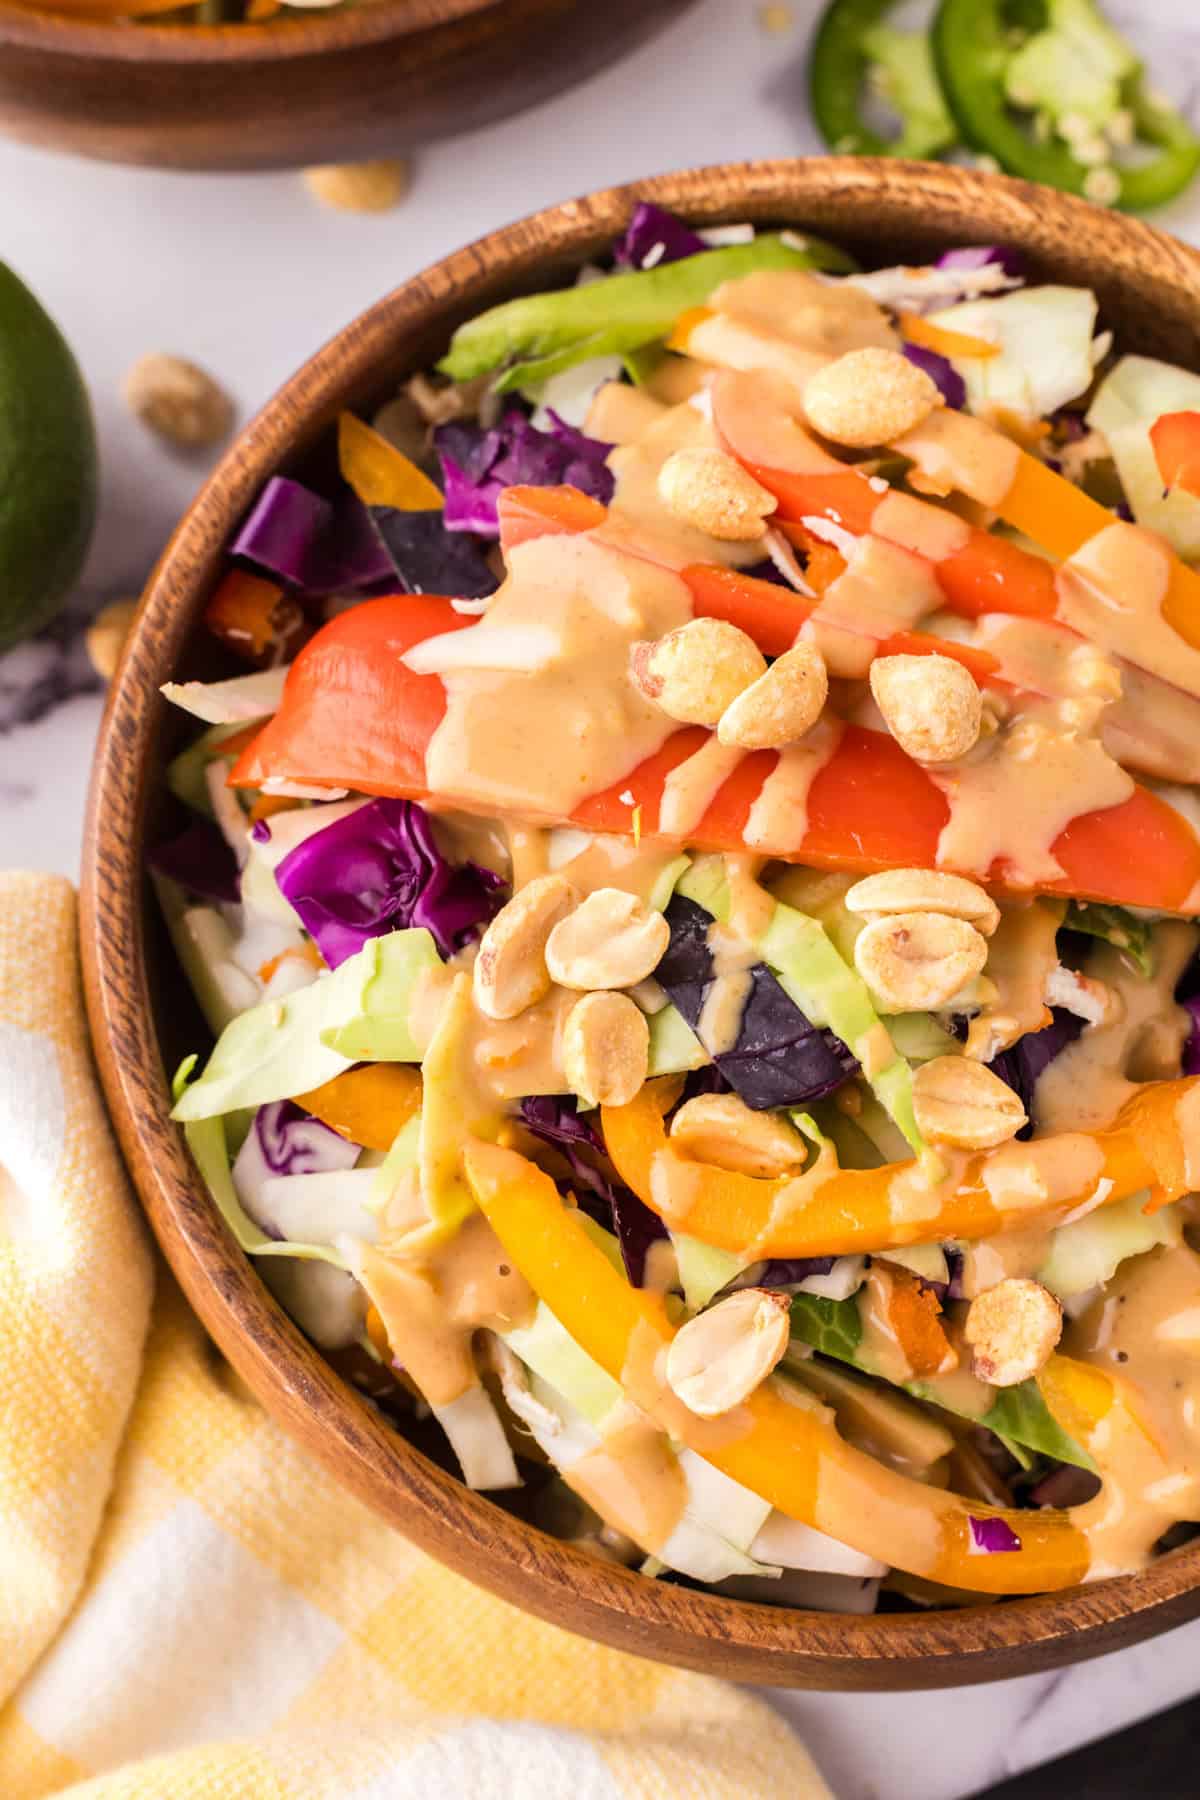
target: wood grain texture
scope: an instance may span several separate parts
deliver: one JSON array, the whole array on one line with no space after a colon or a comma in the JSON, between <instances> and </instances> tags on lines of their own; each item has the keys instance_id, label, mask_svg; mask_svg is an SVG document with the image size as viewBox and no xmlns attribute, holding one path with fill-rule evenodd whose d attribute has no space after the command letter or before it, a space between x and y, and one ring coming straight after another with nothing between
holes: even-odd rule
<instances>
[{"instance_id":1,"label":"wood grain texture","mask_svg":"<svg viewBox=\"0 0 1200 1800\"><path fill-rule=\"evenodd\" d=\"M303 12L263 25L193 26L90 22L0 2L0 130L33 143L107 160L189 169L237 170L285 167L386 156L486 124L555 94L619 56L688 4L688 0L436 0L379 0L330 14Z\"/></svg>"},{"instance_id":2,"label":"wood grain texture","mask_svg":"<svg viewBox=\"0 0 1200 1800\"><path fill-rule=\"evenodd\" d=\"M208 1200L169 1112L164 1056L197 1044L179 1029L189 1007L181 978L164 956L143 873L143 845L161 799L167 709L157 690L167 677L214 672L196 625L231 531L269 474L296 468L341 409L385 397L402 374L429 363L456 323L494 301L562 276L607 245L638 198L651 198L704 224L751 218L835 235L870 261L918 257L954 242L1009 242L1027 249L1037 275L1093 285L1123 345L1200 366L1200 256L1149 228L1026 184L928 165L813 158L694 171L606 191L547 210L465 248L389 295L330 342L289 382L237 440L185 516L150 582L106 711L92 783L84 863L82 943L88 1004L102 1079L126 1158L159 1241L206 1326L270 1411L350 1489L429 1552L508 1599L573 1630L645 1655L745 1680L821 1688L918 1688L978 1681L1062 1665L1130 1643L1200 1613L1200 1543L1161 1559L1148 1572L1056 1595L950 1612L858 1619L743 1603L664 1585L588 1559L472 1493L410 1445L332 1372L274 1303Z\"/></svg>"}]
</instances>

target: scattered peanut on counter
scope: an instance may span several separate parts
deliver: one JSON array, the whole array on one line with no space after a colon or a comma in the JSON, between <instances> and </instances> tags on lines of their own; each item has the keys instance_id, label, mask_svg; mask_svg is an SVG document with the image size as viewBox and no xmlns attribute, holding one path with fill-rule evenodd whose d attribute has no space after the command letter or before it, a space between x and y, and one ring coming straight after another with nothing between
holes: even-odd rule
<instances>
[{"instance_id":1,"label":"scattered peanut on counter","mask_svg":"<svg viewBox=\"0 0 1200 1800\"><path fill-rule=\"evenodd\" d=\"M156 352L141 357L126 374L123 392L130 410L161 438L178 448L188 450L210 449L228 437L234 422L233 402L214 378L200 366L174 354Z\"/></svg>"},{"instance_id":2,"label":"scattered peanut on counter","mask_svg":"<svg viewBox=\"0 0 1200 1800\"><path fill-rule=\"evenodd\" d=\"M304 171L304 181L310 193L320 204L335 210L359 212L381 212L391 210L404 198L410 186L411 172L409 163L401 159L386 159L354 163L313 166Z\"/></svg>"},{"instance_id":3,"label":"scattered peanut on counter","mask_svg":"<svg viewBox=\"0 0 1200 1800\"><path fill-rule=\"evenodd\" d=\"M87 629L85 641L88 656L97 674L105 681L110 681L114 675L138 606L137 599L120 599L104 606Z\"/></svg>"}]
</instances>

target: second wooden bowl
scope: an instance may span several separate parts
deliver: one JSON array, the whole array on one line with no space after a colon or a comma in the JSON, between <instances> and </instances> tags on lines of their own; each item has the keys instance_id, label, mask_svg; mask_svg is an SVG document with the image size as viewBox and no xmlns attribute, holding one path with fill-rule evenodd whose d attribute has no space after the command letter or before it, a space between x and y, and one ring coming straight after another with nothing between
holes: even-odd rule
<instances>
[{"instance_id":1,"label":"second wooden bowl","mask_svg":"<svg viewBox=\"0 0 1200 1800\"><path fill-rule=\"evenodd\" d=\"M196 25L90 21L51 11L32 11L0 0L0 130L35 144L107 160L185 169L248 170L359 160L395 154L502 118L559 92L622 54L686 4L686 0L484 0L378 0L333 12L298 12L264 24Z\"/></svg>"},{"instance_id":2,"label":"second wooden bowl","mask_svg":"<svg viewBox=\"0 0 1200 1800\"><path fill-rule=\"evenodd\" d=\"M170 1119L166 1067L201 1042L183 980L166 950L143 875L144 848L162 800L164 757L184 733L157 692L165 679L210 672L197 624L232 531L270 474L295 467L342 410L384 398L404 374L429 364L458 322L502 298L568 278L574 267L605 250L639 198L652 199L703 225L751 218L807 228L842 241L869 263L921 259L954 242L1004 242L1022 247L1038 275L1092 286L1122 345L1200 367L1200 256L1145 226L1013 181L929 165L816 159L729 166L670 176L550 208L449 257L378 303L319 352L249 425L190 508L151 581L109 702L96 760L84 861L83 954L90 1017L100 1070L118 1134L152 1225L187 1294L220 1346L269 1409L340 1481L426 1550L513 1602L578 1632L656 1658L744 1680L800 1686L872 1689L949 1685L1046 1669L1133 1642L1200 1614L1200 1541L1161 1558L1146 1572L1047 1596L952 1611L849 1617L745 1603L647 1580L548 1537L461 1483L405 1439L338 1377L277 1306L226 1231Z\"/></svg>"}]
</instances>

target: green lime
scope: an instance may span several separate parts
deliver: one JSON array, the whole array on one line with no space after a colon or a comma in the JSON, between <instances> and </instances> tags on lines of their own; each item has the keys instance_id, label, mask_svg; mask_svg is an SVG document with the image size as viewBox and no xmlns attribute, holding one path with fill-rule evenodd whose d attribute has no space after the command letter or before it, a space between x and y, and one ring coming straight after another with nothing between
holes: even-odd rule
<instances>
[{"instance_id":1,"label":"green lime","mask_svg":"<svg viewBox=\"0 0 1200 1800\"><path fill-rule=\"evenodd\" d=\"M78 575L90 537L96 506L97 462L95 435L88 395L75 360L60 331L32 294L8 267L0 261L0 652L44 625L60 609Z\"/></svg>"}]
</instances>

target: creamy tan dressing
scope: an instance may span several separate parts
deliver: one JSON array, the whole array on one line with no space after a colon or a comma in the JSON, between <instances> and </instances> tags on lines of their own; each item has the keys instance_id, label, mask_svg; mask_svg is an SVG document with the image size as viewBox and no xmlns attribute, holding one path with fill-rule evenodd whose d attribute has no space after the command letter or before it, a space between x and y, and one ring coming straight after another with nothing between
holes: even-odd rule
<instances>
[{"instance_id":1,"label":"creamy tan dressing","mask_svg":"<svg viewBox=\"0 0 1200 1800\"><path fill-rule=\"evenodd\" d=\"M996 861L1006 866L1006 879L1018 887L1061 879L1063 871L1051 849L1059 835L1075 817L1121 804L1134 792L1134 781L1112 758L1098 740L1062 723L1051 706L1039 705L1029 709L958 762L927 771L950 805L950 816L938 839L938 865L985 878Z\"/></svg>"},{"instance_id":2,"label":"creamy tan dressing","mask_svg":"<svg viewBox=\"0 0 1200 1800\"><path fill-rule=\"evenodd\" d=\"M710 307L729 318L757 324L767 333L820 355L826 361L856 348L896 346L899 335L882 308L866 292L845 284L830 284L803 270L763 270L723 283L711 297Z\"/></svg>"},{"instance_id":3,"label":"creamy tan dressing","mask_svg":"<svg viewBox=\"0 0 1200 1800\"><path fill-rule=\"evenodd\" d=\"M752 970L758 958L752 946L726 926L714 922L708 929L707 943L712 959L710 983L706 990L696 1032L701 1042L712 1056L724 1054L735 1047L740 1030L742 1017L752 984Z\"/></svg>"},{"instance_id":4,"label":"creamy tan dressing","mask_svg":"<svg viewBox=\"0 0 1200 1800\"><path fill-rule=\"evenodd\" d=\"M970 526L954 513L892 488L881 500L872 517L871 524L874 535L935 563L945 560L964 548L970 537Z\"/></svg>"},{"instance_id":5,"label":"creamy tan dressing","mask_svg":"<svg viewBox=\"0 0 1200 1800\"><path fill-rule=\"evenodd\" d=\"M937 1151L927 1150L910 1163L902 1165L890 1179L888 1189L888 1211L896 1245L918 1242L922 1235L922 1227L939 1215L950 1198L957 1191L967 1159L964 1152L939 1147Z\"/></svg>"},{"instance_id":6,"label":"creamy tan dressing","mask_svg":"<svg viewBox=\"0 0 1200 1800\"><path fill-rule=\"evenodd\" d=\"M683 841L697 828L715 797L747 753L734 746L722 745L714 734L694 753L670 772L666 779L659 811L658 829L663 834Z\"/></svg>"},{"instance_id":7,"label":"creamy tan dressing","mask_svg":"<svg viewBox=\"0 0 1200 1800\"><path fill-rule=\"evenodd\" d=\"M988 424L965 413L944 407L936 409L915 429L894 441L894 449L910 459L936 491L958 490L988 508L997 508L1015 481L1021 453L1017 445Z\"/></svg>"},{"instance_id":8,"label":"creamy tan dressing","mask_svg":"<svg viewBox=\"0 0 1200 1800\"><path fill-rule=\"evenodd\" d=\"M665 1546L683 1516L688 1494L686 1476L663 1431L651 1420L626 1407L596 1447L572 1464L565 1477L569 1486L611 1526L627 1535L646 1552L657 1552Z\"/></svg>"},{"instance_id":9,"label":"creamy tan dressing","mask_svg":"<svg viewBox=\"0 0 1200 1800\"><path fill-rule=\"evenodd\" d=\"M989 1238L967 1242L961 1246L962 1264L960 1279L963 1297L969 1300L1006 1279L1033 1277L1042 1266L1051 1247L1052 1234L1044 1225L1035 1224L1026 1228L1008 1231Z\"/></svg>"},{"instance_id":10,"label":"creamy tan dressing","mask_svg":"<svg viewBox=\"0 0 1200 1800\"><path fill-rule=\"evenodd\" d=\"M1074 1130L1096 1131L1111 1123L1140 1080L1175 1077L1189 1028L1189 1015L1173 1001L1174 991L1200 937L1194 925L1181 921L1162 921L1153 928L1154 976L1146 980L1114 947L1098 941L1088 957L1088 974L1108 987L1115 997L1111 1021L1085 1028L1080 1037L1049 1065L1038 1082L1034 1106L1035 1129L1039 1135Z\"/></svg>"},{"instance_id":11,"label":"creamy tan dressing","mask_svg":"<svg viewBox=\"0 0 1200 1800\"><path fill-rule=\"evenodd\" d=\"M1200 695L1200 652L1169 625L1162 613L1173 559L1168 544L1156 533L1123 521L1116 521L1091 538L1057 570L1058 618L1104 649L1126 656L1157 676L1194 696Z\"/></svg>"},{"instance_id":12,"label":"creamy tan dressing","mask_svg":"<svg viewBox=\"0 0 1200 1800\"><path fill-rule=\"evenodd\" d=\"M584 799L613 785L660 748L676 727L673 721L635 688L628 674L631 646L640 639L656 639L687 621L692 611L689 591L678 576L647 561L623 555L586 535L541 537L518 546L509 555L509 575L475 628L420 645L422 669L435 668L442 643L452 650L454 638L472 637L479 666L446 668L447 709L426 750L427 783L438 795L526 817L569 816ZM514 639L519 645L530 632L545 646L537 669L505 667Z\"/></svg>"},{"instance_id":13,"label":"creamy tan dressing","mask_svg":"<svg viewBox=\"0 0 1200 1800\"><path fill-rule=\"evenodd\" d=\"M862 1330L859 1349L864 1365L886 1380L900 1386L913 1379L914 1371L897 1335L890 1313L890 1277L878 1266L871 1266L858 1297L858 1310Z\"/></svg>"},{"instance_id":14,"label":"creamy tan dressing","mask_svg":"<svg viewBox=\"0 0 1200 1800\"><path fill-rule=\"evenodd\" d=\"M1092 1555L1089 1579L1145 1566L1155 1542L1175 1523L1200 1520L1200 1259L1188 1248L1154 1250L1122 1265L1093 1306L1065 1332L1063 1351L1102 1370L1115 1384L1119 1401L1096 1427L1086 1445L1101 1470L1104 1485L1095 1499L1073 1512L1073 1520L1087 1533Z\"/></svg>"},{"instance_id":15,"label":"creamy tan dressing","mask_svg":"<svg viewBox=\"0 0 1200 1800\"><path fill-rule=\"evenodd\" d=\"M744 543L721 540L679 519L660 498L657 479L665 461L679 450L719 447L711 420L693 404L685 403L664 410L635 438L628 439L609 454L608 462L617 482L602 535L607 541L627 541L632 549L660 550L665 561L675 568L697 563L745 566L761 560L764 554L761 538Z\"/></svg>"},{"instance_id":16,"label":"creamy tan dressing","mask_svg":"<svg viewBox=\"0 0 1200 1800\"><path fill-rule=\"evenodd\" d=\"M995 988L995 996L970 1024L965 1054L985 1062L1027 1033L1037 1031L1050 1022L1050 1014L1044 998L1047 980L1058 963L1056 935L1066 909L1062 902L1041 900L1004 906L997 929L989 941L985 975Z\"/></svg>"},{"instance_id":17,"label":"creamy tan dressing","mask_svg":"<svg viewBox=\"0 0 1200 1800\"><path fill-rule=\"evenodd\" d=\"M744 840L759 852L783 855L793 854L807 832L809 795L815 779L831 760L841 742L844 726L836 717L826 714L794 745L782 751L775 766L763 784L751 807L743 834Z\"/></svg>"},{"instance_id":18,"label":"creamy tan dressing","mask_svg":"<svg viewBox=\"0 0 1200 1800\"><path fill-rule=\"evenodd\" d=\"M419 1256L406 1256L400 1246L365 1247L361 1267L363 1284L383 1323L393 1360L409 1373L431 1406L445 1406L479 1383L472 1350L473 1333L481 1329L507 1331L531 1322L537 1303L533 1290L507 1259L503 1248L482 1213L471 1215L447 1241Z\"/></svg>"},{"instance_id":19,"label":"creamy tan dressing","mask_svg":"<svg viewBox=\"0 0 1200 1800\"><path fill-rule=\"evenodd\" d=\"M1094 1195L1102 1179L1105 1160L1101 1145L1092 1137L1079 1131L1040 1140L1023 1142L1015 1140L990 1153L982 1165L981 1181L998 1213L1017 1217L1029 1210L1042 1211L1057 1205L1081 1204Z\"/></svg>"},{"instance_id":20,"label":"creamy tan dressing","mask_svg":"<svg viewBox=\"0 0 1200 1800\"><path fill-rule=\"evenodd\" d=\"M658 424L667 413L668 407L644 388L625 382L613 380L604 383L597 389L584 420L585 433L601 442L619 446L634 443L654 425Z\"/></svg>"},{"instance_id":21,"label":"creamy tan dressing","mask_svg":"<svg viewBox=\"0 0 1200 1800\"><path fill-rule=\"evenodd\" d=\"M635 842L632 838L596 835L578 852L562 860L552 857L551 865L568 880L582 897L600 888L615 888L634 895L648 904L668 868L679 859L677 847L659 843Z\"/></svg>"},{"instance_id":22,"label":"creamy tan dressing","mask_svg":"<svg viewBox=\"0 0 1200 1800\"><path fill-rule=\"evenodd\" d=\"M832 676L850 679L864 678L877 653L879 641L895 632L908 630L943 604L943 594L929 565L911 552L872 534L856 539L848 549L846 570L830 584L799 635L817 644Z\"/></svg>"}]
</instances>

